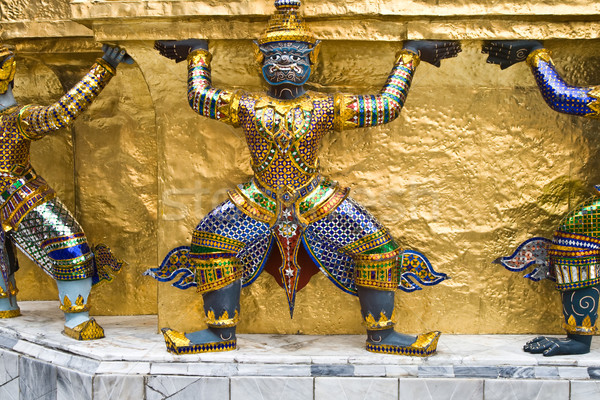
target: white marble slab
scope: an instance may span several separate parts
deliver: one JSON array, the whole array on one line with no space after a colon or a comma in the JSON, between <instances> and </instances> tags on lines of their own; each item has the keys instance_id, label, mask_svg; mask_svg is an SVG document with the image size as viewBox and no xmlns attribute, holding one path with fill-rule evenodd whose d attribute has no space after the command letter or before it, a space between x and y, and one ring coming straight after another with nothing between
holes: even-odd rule
<instances>
[{"instance_id":1,"label":"white marble slab","mask_svg":"<svg viewBox=\"0 0 600 400\"><path fill-rule=\"evenodd\" d=\"M260 400L312 400L314 387L313 378L308 378L296 377L292 378L264 377L231 377L231 400L243 400L247 399Z\"/></svg>"},{"instance_id":2,"label":"white marble slab","mask_svg":"<svg viewBox=\"0 0 600 400\"><path fill-rule=\"evenodd\" d=\"M540 400L564 400L569 399L569 381L524 380L486 380L484 384L484 396L485 400L529 400L533 399Z\"/></svg>"},{"instance_id":3,"label":"white marble slab","mask_svg":"<svg viewBox=\"0 0 600 400\"><path fill-rule=\"evenodd\" d=\"M585 400L600 399L600 382L596 381L572 381L571 384L571 400Z\"/></svg>"},{"instance_id":4,"label":"white marble slab","mask_svg":"<svg viewBox=\"0 0 600 400\"><path fill-rule=\"evenodd\" d=\"M114 375L96 375L93 379L93 400L137 399L144 399L144 377L140 376Z\"/></svg>"},{"instance_id":5,"label":"white marble slab","mask_svg":"<svg viewBox=\"0 0 600 400\"><path fill-rule=\"evenodd\" d=\"M18 377L0 386L0 399L5 400L19 400L19 382Z\"/></svg>"},{"instance_id":6,"label":"white marble slab","mask_svg":"<svg viewBox=\"0 0 600 400\"><path fill-rule=\"evenodd\" d=\"M20 357L19 362L19 387L21 399L50 400L57 400L57 370L53 365L27 357Z\"/></svg>"},{"instance_id":7,"label":"white marble slab","mask_svg":"<svg viewBox=\"0 0 600 400\"><path fill-rule=\"evenodd\" d=\"M421 400L483 400L483 379L431 379L400 378L400 400L407 400L416 399Z\"/></svg>"},{"instance_id":8,"label":"white marble slab","mask_svg":"<svg viewBox=\"0 0 600 400\"><path fill-rule=\"evenodd\" d=\"M418 366L414 365L385 365L386 375L388 377L418 377Z\"/></svg>"},{"instance_id":9,"label":"white marble slab","mask_svg":"<svg viewBox=\"0 0 600 400\"><path fill-rule=\"evenodd\" d=\"M534 367L534 373L536 378L541 379L555 379L559 378L559 376L558 367L554 366L540 366L538 367Z\"/></svg>"},{"instance_id":10,"label":"white marble slab","mask_svg":"<svg viewBox=\"0 0 600 400\"><path fill-rule=\"evenodd\" d=\"M0 349L0 387L11 381L18 378L19 368L19 357L15 353L7 351Z\"/></svg>"},{"instance_id":11,"label":"white marble slab","mask_svg":"<svg viewBox=\"0 0 600 400\"><path fill-rule=\"evenodd\" d=\"M146 375L150 373L150 364L146 362L120 362L117 361L113 362L106 362L100 363L96 370L96 374L112 374L135 375Z\"/></svg>"},{"instance_id":12,"label":"white marble slab","mask_svg":"<svg viewBox=\"0 0 600 400\"><path fill-rule=\"evenodd\" d=\"M92 384L93 376L64 368L57 367L57 400L92 400Z\"/></svg>"},{"instance_id":13,"label":"white marble slab","mask_svg":"<svg viewBox=\"0 0 600 400\"><path fill-rule=\"evenodd\" d=\"M227 376L238 375L238 366L233 363L180 363L176 362L170 363L160 362L162 363L152 363L150 371L151 375L167 375L198 376L204 376L223 377Z\"/></svg>"},{"instance_id":14,"label":"white marble slab","mask_svg":"<svg viewBox=\"0 0 600 400\"><path fill-rule=\"evenodd\" d=\"M152 376L148 378L146 385L146 400L161 400L165 399L172 400L195 400L199 399L222 400L230 400L229 383L229 379L225 378L200 378L184 377L162 376Z\"/></svg>"},{"instance_id":15,"label":"white marble slab","mask_svg":"<svg viewBox=\"0 0 600 400\"><path fill-rule=\"evenodd\" d=\"M559 375L562 379L589 379L588 369L585 367L557 367Z\"/></svg>"},{"instance_id":16,"label":"white marble slab","mask_svg":"<svg viewBox=\"0 0 600 400\"><path fill-rule=\"evenodd\" d=\"M332 399L341 400L362 400L367 399L390 400L398 400L398 379L394 378L371 378L367 379L361 378L347 378L323 377L321 378L315 378L315 383L314 400L328 400Z\"/></svg>"}]
</instances>

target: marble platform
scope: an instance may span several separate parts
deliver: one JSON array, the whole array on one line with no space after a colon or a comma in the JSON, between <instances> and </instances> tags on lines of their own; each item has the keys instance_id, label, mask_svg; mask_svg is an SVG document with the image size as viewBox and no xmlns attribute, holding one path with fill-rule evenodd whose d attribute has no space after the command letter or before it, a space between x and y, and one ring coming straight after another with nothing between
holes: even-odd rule
<instances>
[{"instance_id":1,"label":"marble platform","mask_svg":"<svg viewBox=\"0 0 600 400\"><path fill-rule=\"evenodd\" d=\"M117 400L199 399L224 400L252 399L319 400L339 399L496 400L562 399L583 400L600 399L600 338L595 338L592 353L580 356L560 356L547 358L522 352L521 345L531 336L507 335L441 335L437 354L427 359L374 354L364 351L364 337L351 335L333 336L239 334L237 350L223 353L177 356L167 353L161 334L157 333L156 316L97 317L106 332L108 338L91 342L77 342L62 335L62 317L56 302L22 302L22 317L0 321L0 400L22 399Z\"/></svg>"}]
</instances>

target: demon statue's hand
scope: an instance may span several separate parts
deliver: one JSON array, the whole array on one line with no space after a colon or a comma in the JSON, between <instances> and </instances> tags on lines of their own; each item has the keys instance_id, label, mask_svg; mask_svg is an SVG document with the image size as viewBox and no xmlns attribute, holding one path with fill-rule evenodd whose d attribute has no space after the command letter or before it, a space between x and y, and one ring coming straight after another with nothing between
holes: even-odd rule
<instances>
[{"instance_id":1,"label":"demon statue's hand","mask_svg":"<svg viewBox=\"0 0 600 400\"><path fill-rule=\"evenodd\" d=\"M159 51L160 54L165 57L179 62L186 60L189 53L196 50L208 50L208 41L203 39L186 39L188 40L174 41L156 41L154 48Z\"/></svg>"},{"instance_id":2,"label":"demon statue's hand","mask_svg":"<svg viewBox=\"0 0 600 400\"><path fill-rule=\"evenodd\" d=\"M485 42L482 48L482 53L488 54L487 63L497 64L500 65L501 69L505 69L514 64L525 61L531 52L544 47L541 42L532 40L522 40L520 41L493 41Z\"/></svg>"},{"instance_id":3,"label":"demon statue's hand","mask_svg":"<svg viewBox=\"0 0 600 400\"><path fill-rule=\"evenodd\" d=\"M105 44L101 47L104 53L102 59L108 63L115 69L120 63L124 62L128 64L133 64L134 61L132 57L128 55L126 51L122 49L117 46L112 46Z\"/></svg>"},{"instance_id":4,"label":"demon statue's hand","mask_svg":"<svg viewBox=\"0 0 600 400\"><path fill-rule=\"evenodd\" d=\"M455 57L462 51L460 43L456 41L408 41L403 44L403 49L411 51L417 54L422 61L429 63L437 67L440 67L442 58L443 59Z\"/></svg>"}]
</instances>

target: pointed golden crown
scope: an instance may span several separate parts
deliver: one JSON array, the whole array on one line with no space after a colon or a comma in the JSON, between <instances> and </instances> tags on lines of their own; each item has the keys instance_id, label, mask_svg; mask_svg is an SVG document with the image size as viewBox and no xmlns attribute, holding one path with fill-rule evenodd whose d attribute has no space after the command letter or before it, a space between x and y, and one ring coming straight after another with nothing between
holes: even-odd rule
<instances>
[{"instance_id":1,"label":"pointed golden crown","mask_svg":"<svg viewBox=\"0 0 600 400\"><path fill-rule=\"evenodd\" d=\"M259 39L258 42L260 45L268 43L283 41L298 41L308 43L314 45L317 41L315 35L309 30L304 21L297 12L301 4L301 0L275 0L276 11L270 19L267 29Z\"/></svg>"}]
</instances>

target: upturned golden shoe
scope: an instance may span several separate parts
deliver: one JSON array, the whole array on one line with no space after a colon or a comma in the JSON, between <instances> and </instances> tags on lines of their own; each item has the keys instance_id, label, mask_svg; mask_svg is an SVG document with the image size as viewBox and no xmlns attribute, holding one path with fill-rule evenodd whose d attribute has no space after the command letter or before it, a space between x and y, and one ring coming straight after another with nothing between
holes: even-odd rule
<instances>
[{"instance_id":1,"label":"upturned golden shoe","mask_svg":"<svg viewBox=\"0 0 600 400\"><path fill-rule=\"evenodd\" d=\"M179 355L184 354L190 354L212 352L219 352L235 350L237 342L236 339L223 341L200 344L194 344L184 335L186 334L167 328L163 328L162 331L164 337L168 352Z\"/></svg>"},{"instance_id":2,"label":"upturned golden shoe","mask_svg":"<svg viewBox=\"0 0 600 400\"><path fill-rule=\"evenodd\" d=\"M77 340L91 340L100 339L105 337L104 333L104 329L98 324L94 318L90 318L89 320L82 323L78 325L73 328L69 328L65 326L63 333L68 336Z\"/></svg>"},{"instance_id":3,"label":"upturned golden shoe","mask_svg":"<svg viewBox=\"0 0 600 400\"><path fill-rule=\"evenodd\" d=\"M400 346L381 344L376 344L367 342L366 346L366 350L371 352L388 354L403 355L421 357L427 357L436 352L439 337L441 336L441 332L437 331L432 331L418 336L414 343L408 346Z\"/></svg>"}]
</instances>

